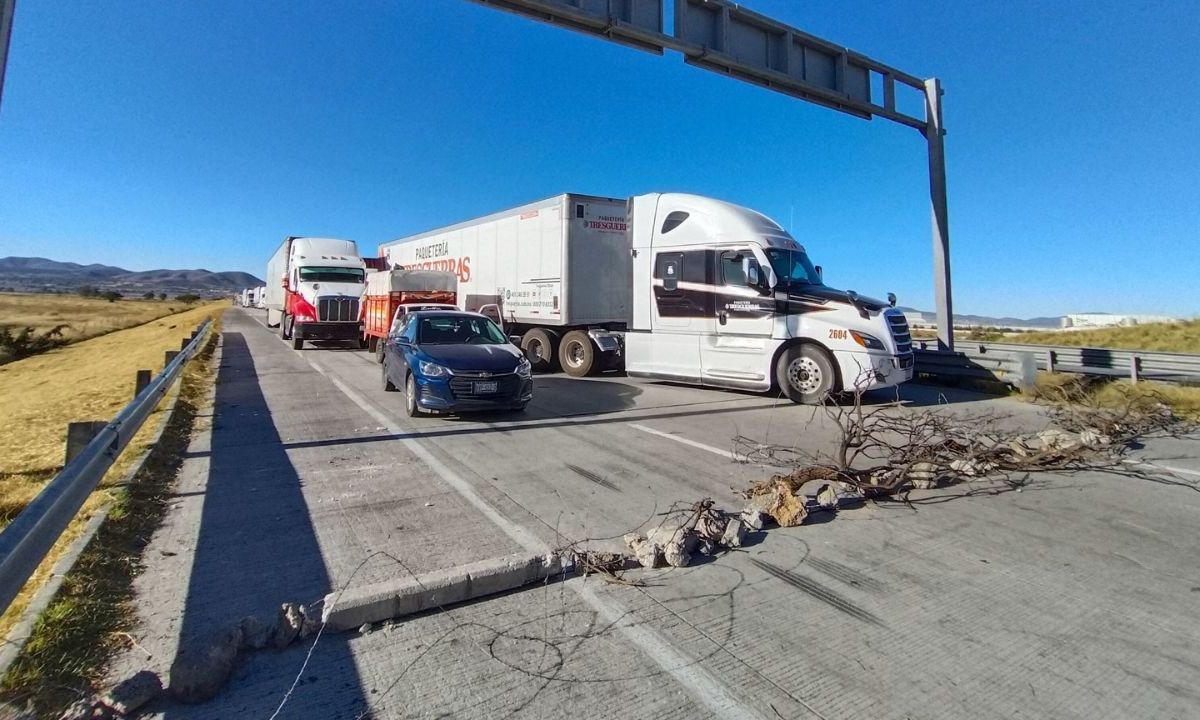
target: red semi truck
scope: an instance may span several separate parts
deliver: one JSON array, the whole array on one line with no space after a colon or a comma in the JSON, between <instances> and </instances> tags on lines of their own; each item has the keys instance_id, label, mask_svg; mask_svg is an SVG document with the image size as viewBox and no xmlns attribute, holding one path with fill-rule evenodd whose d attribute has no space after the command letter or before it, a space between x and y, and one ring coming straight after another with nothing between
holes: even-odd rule
<instances>
[{"instance_id":1,"label":"red semi truck","mask_svg":"<svg viewBox=\"0 0 1200 720\"><path fill-rule=\"evenodd\" d=\"M364 343L370 352L374 353L377 361L381 361L384 343L390 331L398 311L408 312L423 309L457 309L457 275L451 272L424 270L386 270L368 273L362 307L362 323Z\"/></svg>"}]
</instances>

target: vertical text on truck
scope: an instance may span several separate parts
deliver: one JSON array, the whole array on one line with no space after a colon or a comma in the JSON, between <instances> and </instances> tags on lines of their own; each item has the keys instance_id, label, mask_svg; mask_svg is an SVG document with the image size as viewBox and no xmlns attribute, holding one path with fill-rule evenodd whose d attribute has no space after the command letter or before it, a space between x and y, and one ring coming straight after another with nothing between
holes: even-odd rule
<instances>
[{"instance_id":1,"label":"vertical text on truck","mask_svg":"<svg viewBox=\"0 0 1200 720\"><path fill-rule=\"evenodd\" d=\"M335 239L288 236L268 262L265 304L268 312L268 327L278 327L282 339L290 341L294 349L301 349L306 340L361 342L360 303L364 285L365 266L353 241Z\"/></svg>"},{"instance_id":2,"label":"vertical text on truck","mask_svg":"<svg viewBox=\"0 0 1200 720\"><path fill-rule=\"evenodd\" d=\"M913 377L913 357L907 322L890 297L888 303L828 287L802 246L781 226L755 210L707 197L678 193L651 193L626 200L567 194L382 245L379 252L391 267L449 270L459 275L459 306L471 310L498 303L508 333L517 335L536 370L561 368L575 377L623 366L629 375L723 388L766 391L776 388L795 402L816 402L829 393L895 385Z\"/></svg>"}]
</instances>

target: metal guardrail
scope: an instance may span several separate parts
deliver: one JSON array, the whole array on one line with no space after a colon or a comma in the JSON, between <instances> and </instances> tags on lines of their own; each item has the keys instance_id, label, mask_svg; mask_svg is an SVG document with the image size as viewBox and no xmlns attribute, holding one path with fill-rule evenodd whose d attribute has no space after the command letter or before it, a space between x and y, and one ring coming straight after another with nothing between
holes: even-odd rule
<instances>
[{"instance_id":1,"label":"metal guardrail","mask_svg":"<svg viewBox=\"0 0 1200 720\"><path fill-rule=\"evenodd\" d=\"M102 429L78 455L68 462L37 496L0 534L0 612L5 611L107 472L178 377L187 361L201 348L213 321L209 319L200 325L192 338L152 381Z\"/></svg>"},{"instance_id":2,"label":"metal guardrail","mask_svg":"<svg viewBox=\"0 0 1200 720\"><path fill-rule=\"evenodd\" d=\"M1146 379L1178 383L1200 383L1200 355L1180 353L1125 350L1119 349L1003 343L957 342L955 353L940 352L930 348L936 345L936 341L914 340L918 373L934 375L943 374L986 379L990 373L994 379L1020 386L1014 379L1025 383L1029 369L1022 364L1032 363L1034 374L1037 370L1114 377L1126 377L1135 382Z\"/></svg>"}]
</instances>

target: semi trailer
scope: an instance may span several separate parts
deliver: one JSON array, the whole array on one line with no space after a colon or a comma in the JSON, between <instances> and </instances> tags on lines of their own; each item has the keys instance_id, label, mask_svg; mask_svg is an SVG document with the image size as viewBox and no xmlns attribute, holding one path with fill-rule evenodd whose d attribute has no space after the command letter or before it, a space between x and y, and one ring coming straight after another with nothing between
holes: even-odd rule
<instances>
[{"instance_id":1,"label":"semi trailer","mask_svg":"<svg viewBox=\"0 0 1200 720\"><path fill-rule=\"evenodd\" d=\"M906 321L890 293L888 303L827 286L803 246L775 221L754 210L716 199L684 193L654 193L623 199L567 194L381 245L380 254L390 267L442 269L459 275L459 307L477 311L488 304L498 305L508 334L516 334L535 370L561 368L574 377L622 367L631 376L725 388L764 391L777 388L795 402L817 402L830 393L891 386L913 377L913 354Z\"/></svg>"},{"instance_id":2,"label":"semi trailer","mask_svg":"<svg viewBox=\"0 0 1200 720\"><path fill-rule=\"evenodd\" d=\"M279 327L280 336L298 350L308 340L362 341L360 304L364 286L365 266L353 240L288 236L268 261L265 300L268 327Z\"/></svg>"}]
</instances>

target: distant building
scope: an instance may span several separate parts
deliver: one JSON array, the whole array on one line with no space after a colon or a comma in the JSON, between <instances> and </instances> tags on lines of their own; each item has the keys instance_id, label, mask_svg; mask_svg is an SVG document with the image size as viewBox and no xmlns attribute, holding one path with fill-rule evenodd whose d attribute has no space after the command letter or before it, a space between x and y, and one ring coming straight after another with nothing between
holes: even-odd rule
<instances>
[{"instance_id":1,"label":"distant building","mask_svg":"<svg viewBox=\"0 0 1200 720\"><path fill-rule=\"evenodd\" d=\"M1067 314L1062 319L1062 328L1093 328L1127 326L1152 323L1169 323L1178 322L1180 319L1171 316L1136 314L1081 313Z\"/></svg>"}]
</instances>

